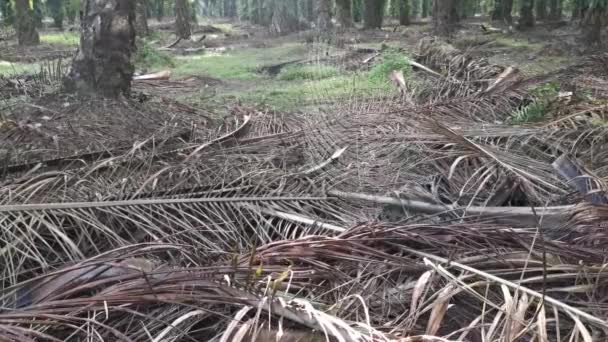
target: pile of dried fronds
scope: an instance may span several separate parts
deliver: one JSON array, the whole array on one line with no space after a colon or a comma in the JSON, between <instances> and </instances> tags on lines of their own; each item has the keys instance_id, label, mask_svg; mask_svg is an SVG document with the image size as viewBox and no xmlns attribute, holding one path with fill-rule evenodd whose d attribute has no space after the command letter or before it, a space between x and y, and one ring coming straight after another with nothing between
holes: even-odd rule
<instances>
[{"instance_id":1,"label":"pile of dried fronds","mask_svg":"<svg viewBox=\"0 0 608 342\"><path fill-rule=\"evenodd\" d=\"M0 215L3 309L0 313L0 339L11 341L53 340L202 341L510 341L601 341L608 337L607 279L605 275L604 180L608 175L606 145L607 127L593 121L606 114L606 106L573 101L548 114L545 121L519 127L503 124L525 100L530 84L505 67L474 87L462 85L477 73L464 71L471 63L455 63L461 69L437 70L437 75L393 101L362 100L338 107L325 116L286 116L237 107L218 131L193 129L139 141L128 148L93 151L81 155L3 166L0 193Z\"/></svg>"}]
</instances>

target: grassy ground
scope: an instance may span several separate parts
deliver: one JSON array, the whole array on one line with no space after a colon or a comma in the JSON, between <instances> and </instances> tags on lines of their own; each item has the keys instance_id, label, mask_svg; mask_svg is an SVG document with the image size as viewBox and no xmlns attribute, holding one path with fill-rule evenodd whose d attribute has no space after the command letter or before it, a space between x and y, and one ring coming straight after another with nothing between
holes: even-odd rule
<instances>
[{"instance_id":1,"label":"grassy ground","mask_svg":"<svg viewBox=\"0 0 608 342\"><path fill-rule=\"evenodd\" d=\"M39 71L40 68L38 64L30 64L14 63L0 60L0 75L15 75L25 73L29 73Z\"/></svg>"},{"instance_id":2,"label":"grassy ground","mask_svg":"<svg viewBox=\"0 0 608 342\"><path fill-rule=\"evenodd\" d=\"M41 42L51 44L70 46L77 46L79 42L79 34L76 32L71 32L65 31L67 32L59 32L45 33L40 35Z\"/></svg>"},{"instance_id":3,"label":"grassy ground","mask_svg":"<svg viewBox=\"0 0 608 342\"><path fill-rule=\"evenodd\" d=\"M287 66L277 75L271 76L260 72L261 67L290 61L311 59L328 54L335 54L338 50L324 51L318 47L302 42L287 42L266 47L241 47L215 52L205 52L189 55L172 55L167 52L157 51L158 42L169 40L167 31L155 32L145 40L138 41L138 51L135 58L136 70L141 73L146 73L170 69L174 78L194 76L209 77L221 80L220 84L214 87L212 92L208 89L203 89L181 96L180 99L194 104L209 100L210 95L221 101L230 100L251 104L262 104L284 110L295 110L307 103L321 103L352 96L386 94L394 93L396 88L387 82L387 73L395 69L407 70L407 61L403 54L385 54L385 62L378 65L369 71L348 72L338 67L317 63L312 64ZM532 43L526 39L497 34L495 42L501 52L489 57L492 63L507 65L517 65L525 74L534 75L556 69L565 64L567 58L542 54L543 43ZM79 38L77 32L48 32L41 34L41 42L59 46L72 47L77 45ZM36 64L9 63L0 61L0 74L12 74L37 71L40 67ZM391 44L373 41L358 44L358 48L367 47L379 48ZM213 25L229 33L238 31L231 24L222 23Z\"/></svg>"}]
</instances>

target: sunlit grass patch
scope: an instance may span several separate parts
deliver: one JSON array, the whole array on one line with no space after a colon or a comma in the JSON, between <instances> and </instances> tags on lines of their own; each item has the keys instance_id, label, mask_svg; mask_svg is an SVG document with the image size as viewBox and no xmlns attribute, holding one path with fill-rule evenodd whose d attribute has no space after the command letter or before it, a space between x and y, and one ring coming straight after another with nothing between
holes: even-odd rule
<instances>
[{"instance_id":1,"label":"sunlit grass patch","mask_svg":"<svg viewBox=\"0 0 608 342\"><path fill-rule=\"evenodd\" d=\"M79 37L80 37L79 33L66 31L67 32L60 32L46 33L41 35L40 38L41 42L52 44L71 46L77 46L79 43Z\"/></svg>"},{"instance_id":2,"label":"sunlit grass patch","mask_svg":"<svg viewBox=\"0 0 608 342\"><path fill-rule=\"evenodd\" d=\"M306 52L305 47L297 44L289 44L280 47L258 48L245 48L237 50L230 50L223 52L180 56L176 57L176 67L174 70L174 74L182 76L195 75L201 75L224 79L252 80L261 78L264 76L258 73L258 69L262 66L297 58Z\"/></svg>"},{"instance_id":3,"label":"sunlit grass patch","mask_svg":"<svg viewBox=\"0 0 608 342\"><path fill-rule=\"evenodd\" d=\"M298 65L288 66L282 69L277 78L284 81L305 80L320 80L337 76L340 74L340 70L334 66L318 64L309 64L307 65Z\"/></svg>"},{"instance_id":4,"label":"sunlit grass patch","mask_svg":"<svg viewBox=\"0 0 608 342\"><path fill-rule=\"evenodd\" d=\"M0 75L7 76L21 74L25 73L40 72L40 66L35 63L28 64L24 63L16 63L4 61L0 61Z\"/></svg>"}]
</instances>

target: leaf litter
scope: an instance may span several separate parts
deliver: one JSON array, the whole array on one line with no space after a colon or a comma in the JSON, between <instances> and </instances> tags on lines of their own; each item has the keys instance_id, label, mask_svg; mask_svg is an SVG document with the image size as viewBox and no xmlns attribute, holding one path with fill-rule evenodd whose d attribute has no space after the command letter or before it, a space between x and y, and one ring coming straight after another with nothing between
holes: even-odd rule
<instances>
[{"instance_id":1,"label":"leaf litter","mask_svg":"<svg viewBox=\"0 0 608 342\"><path fill-rule=\"evenodd\" d=\"M588 73L606 57L589 58L580 66L529 79L513 67L498 66L437 42L423 41L417 54L417 85L410 88L405 79L399 82L399 97L365 97L331 105L320 114L284 113L238 105L228 108L223 120L206 120L213 115L166 100L133 98L119 103L64 104L65 99L30 109L0 127L4 142L0 192L2 283L0 334L4 340L68 339L181 341L198 340L237 341L287 339L343 341L504 341L601 340L607 337L605 230L606 125L597 123L606 115L605 99L597 87L607 76ZM513 126L509 117L530 100L529 91L540 84L564 76L590 86L596 101L576 99L549 108L541 121ZM73 131L53 130L58 124L70 124ZM48 147L55 140L62 148ZM181 87L174 79L168 87Z\"/></svg>"}]
</instances>

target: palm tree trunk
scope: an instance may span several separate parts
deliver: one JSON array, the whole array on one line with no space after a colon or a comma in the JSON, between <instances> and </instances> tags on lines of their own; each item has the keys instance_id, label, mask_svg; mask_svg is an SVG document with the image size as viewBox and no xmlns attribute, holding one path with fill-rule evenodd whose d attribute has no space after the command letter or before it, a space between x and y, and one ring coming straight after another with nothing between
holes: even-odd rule
<instances>
[{"instance_id":1,"label":"palm tree trunk","mask_svg":"<svg viewBox=\"0 0 608 342\"><path fill-rule=\"evenodd\" d=\"M533 11L534 9L534 0L521 0L520 11L519 28L523 29L533 27L535 24L535 20Z\"/></svg>"},{"instance_id":2,"label":"palm tree trunk","mask_svg":"<svg viewBox=\"0 0 608 342\"><path fill-rule=\"evenodd\" d=\"M426 18L429 16L430 8L430 1L432 0L422 0L421 18Z\"/></svg>"},{"instance_id":3,"label":"palm tree trunk","mask_svg":"<svg viewBox=\"0 0 608 342\"><path fill-rule=\"evenodd\" d=\"M552 20L558 20L562 18L562 0L550 0L549 5L550 10L549 15Z\"/></svg>"},{"instance_id":4,"label":"palm tree trunk","mask_svg":"<svg viewBox=\"0 0 608 342\"><path fill-rule=\"evenodd\" d=\"M605 19L608 14L608 9L604 7L600 4L596 4L596 7L588 8L583 19L582 24L582 28L585 42L590 45L601 44L601 36L603 23Z\"/></svg>"},{"instance_id":5,"label":"palm tree trunk","mask_svg":"<svg viewBox=\"0 0 608 342\"><path fill-rule=\"evenodd\" d=\"M323 32L331 29L331 0L316 0L317 29Z\"/></svg>"},{"instance_id":6,"label":"palm tree trunk","mask_svg":"<svg viewBox=\"0 0 608 342\"><path fill-rule=\"evenodd\" d=\"M457 2L454 0L443 0L439 1L434 1L434 14L433 18L434 22L434 28L437 35L444 36L450 36L454 29L454 27L458 20L457 11Z\"/></svg>"},{"instance_id":7,"label":"palm tree trunk","mask_svg":"<svg viewBox=\"0 0 608 342\"><path fill-rule=\"evenodd\" d=\"M353 26L352 13L352 0L336 0L337 16L338 21L343 28L349 28Z\"/></svg>"},{"instance_id":8,"label":"palm tree trunk","mask_svg":"<svg viewBox=\"0 0 608 342\"><path fill-rule=\"evenodd\" d=\"M410 0L398 0L399 2L399 21L400 25L409 25L410 23L410 17L411 11L410 4Z\"/></svg>"},{"instance_id":9,"label":"palm tree trunk","mask_svg":"<svg viewBox=\"0 0 608 342\"><path fill-rule=\"evenodd\" d=\"M68 91L94 95L98 94L103 96L114 97L130 92L132 77L134 70L131 60L131 56L135 49L135 3L131 0L83 0L81 7L81 34L78 52L72 63L70 70L64 81L64 88Z\"/></svg>"},{"instance_id":10,"label":"palm tree trunk","mask_svg":"<svg viewBox=\"0 0 608 342\"><path fill-rule=\"evenodd\" d=\"M536 0L536 18L539 20L545 20L547 17L547 4L546 0Z\"/></svg>"},{"instance_id":11,"label":"palm tree trunk","mask_svg":"<svg viewBox=\"0 0 608 342\"><path fill-rule=\"evenodd\" d=\"M147 9L148 1L146 0L136 0L136 31L138 36L143 37L147 36L149 34L149 30L147 21L148 19Z\"/></svg>"},{"instance_id":12,"label":"palm tree trunk","mask_svg":"<svg viewBox=\"0 0 608 342\"><path fill-rule=\"evenodd\" d=\"M512 23L512 16L513 0L496 0L494 9L492 13L492 20L503 21L508 23Z\"/></svg>"},{"instance_id":13,"label":"palm tree trunk","mask_svg":"<svg viewBox=\"0 0 608 342\"><path fill-rule=\"evenodd\" d=\"M36 45L40 43L40 39L36 27L35 20L33 10L30 6L30 0L15 0L16 18L15 22L19 45L23 46L30 45Z\"/></svg>"},{"instance_id":14,"label":"palm tree trunk","mask_svg":"<svg viewBox=\"0 0 608 342\"><path fill-rule=\"evenodd\" d=\"M177 36L183 39L189 39L191 36L191 26L190 24L191 16L189 13L189 8L187 0L176 0L175 4L176 22L176 32Z\"/></svg>"},{"instance_id":15,"label":"palm tree trunk","mask_svg":"<svg viewBox=\"0 0 608 342\"><path fill-rule=\"evenodd\" d=\"M363 20L365 29L373 29L382 27L384 13L386 1L384 0L363 0Z\"/></svg>"}]
</instances>

